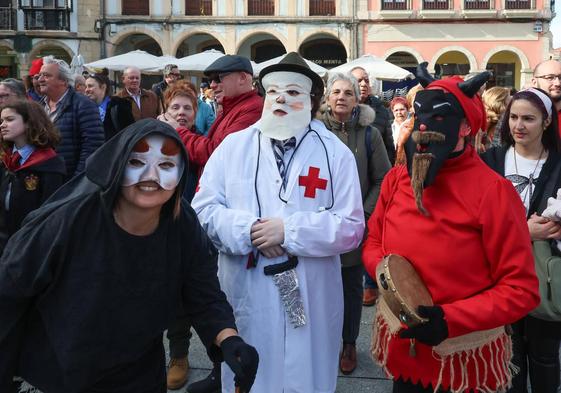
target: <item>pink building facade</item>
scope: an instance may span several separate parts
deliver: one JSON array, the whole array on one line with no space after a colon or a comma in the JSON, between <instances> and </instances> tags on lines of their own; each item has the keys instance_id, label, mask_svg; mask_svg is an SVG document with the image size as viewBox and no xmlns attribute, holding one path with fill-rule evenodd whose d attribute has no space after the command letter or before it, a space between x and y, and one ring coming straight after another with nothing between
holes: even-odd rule
<instances>
[{"instance_id":1,"label":"pink building facade","mask_svg":"<svg viewBox=\"0 0 561 393\"><path fill-rule=\"evenodd\" d=\"M529 83L534 67L543 60L550 58L552 39L549 26L552 16L549 0L368 0L368 11L358 13L362 23L362 52L376 55L402 67L413 67L424 61L429 62L429 69L439 75L463 75L488 69L493 70L494 78L490 84L520 89Z\"/></svg>"}]
</instances>

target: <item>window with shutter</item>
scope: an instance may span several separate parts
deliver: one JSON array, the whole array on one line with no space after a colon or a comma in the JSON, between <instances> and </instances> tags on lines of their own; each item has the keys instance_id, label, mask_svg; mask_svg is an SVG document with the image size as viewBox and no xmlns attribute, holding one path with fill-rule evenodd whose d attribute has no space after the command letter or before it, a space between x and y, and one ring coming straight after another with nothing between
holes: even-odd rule
<instances>
[{"instance_id":1,"label":"window with shutter","mask_svg":"<svg viewBox=\"0 0 561 393\"><path fill-rule=\"evenodd\" d=\"M122 15L149 15L149 0L122 0Z\"/></svg>"}]
</instances>

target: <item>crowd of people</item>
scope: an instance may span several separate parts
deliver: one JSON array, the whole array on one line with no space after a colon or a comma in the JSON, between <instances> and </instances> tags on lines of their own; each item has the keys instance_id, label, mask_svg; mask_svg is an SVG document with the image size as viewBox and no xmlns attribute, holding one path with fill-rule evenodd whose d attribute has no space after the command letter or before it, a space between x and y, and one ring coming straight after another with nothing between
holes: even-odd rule
<instances>
[{"instance_id":1,"label":"crowd of people","mask_svg":"<svg viewBox=\"0 0 561 393\"><path fill-rule=\"evenodd\" d=\"M504 87L486 87L490 72L434 80L423 63L417 68L418 87L386 104L372 93L369 73L362 67L320 78L297 53L289 53L278 63L262 69L256 82L250 60L242 56L226 55L209 64L199 87L184 78L176 64L165 65L162 81L145 90L141 71L132 64L123 71L119 92L105 70L74 76L65 61L49 56L32 61L25 81L10 78L0 81L0 392L164 392L182 388L188 381L191 328L196 330L214 366L208 377L187 386L188 393L241 392L335 392L338 372L351 375L357 367L357 340L363 306L376 306L370 351L374 360L393 380L393 393L480 392L556 393L560 386L561 298L561 226L561 63L548 59L535 67L531 84L516 92ZM388 276L394 256L404 261L418 275L432 302L410 308L398 278ZM163 333L169 340L169 364L165 364ZM549 261L545 279L540 266L543 252ZM396 314L391 296L398 296L402 309Z\"/></svg>"}]
</instances>

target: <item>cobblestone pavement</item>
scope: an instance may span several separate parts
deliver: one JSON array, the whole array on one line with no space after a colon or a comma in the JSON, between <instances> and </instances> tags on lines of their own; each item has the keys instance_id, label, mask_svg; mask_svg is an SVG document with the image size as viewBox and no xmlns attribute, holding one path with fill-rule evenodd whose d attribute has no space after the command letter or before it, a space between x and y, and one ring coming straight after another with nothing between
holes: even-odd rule
<instances>
[{"instance_id":1,"label":"cobblestone pavement","mask_svg":"<svg viewBox=\"0 0 561 393\"><path fill-rule=\"evenodd\" d=\"M363 307L363 311L359 338L357 342L357 347L358 367L352 374L347 376L339 374L336 393L391 393L391 383L385 376L383 372L379 367L375 366L369 354L371 331L374 307ZM207 376L211 368L211 363L206 355L204 348L197 337L195 335L191 342L189 361L191 369L188 384L195 381L202 379ZM168 393L183 393L187 390L183 389L173 391L169 389Z\"/></svg>"}]
</instances>

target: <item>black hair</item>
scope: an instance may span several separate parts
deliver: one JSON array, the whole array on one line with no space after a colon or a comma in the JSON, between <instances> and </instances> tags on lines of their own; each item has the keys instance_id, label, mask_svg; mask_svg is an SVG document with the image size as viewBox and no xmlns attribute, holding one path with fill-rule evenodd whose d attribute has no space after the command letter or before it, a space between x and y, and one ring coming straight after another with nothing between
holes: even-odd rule
<instances>
[{"instance_id":1,"label":"black hair","mask_svg":"<svg viewBox=\"0 0 561 393\"><path fill-rule=\"evenodd\" d=\"M500 129L500 134L503 146L514 146L515 143L510 130L509 120L512 104L518 100L525 100L529 102L534 106L539 109L542 115L543 123L549 117L548 112L543 101L534 93L530 90L522 90L513 95L511 100L505 111L503 120ZM558 127L557 111L552 102L551 105L551 121L544 131L541 140L542 144L547 151L556 152L561 151L561 141L559 136ZM547 96L547 93L541 89L537 88L532 88L541 92Z\"/></svg>"}]
</instances>

